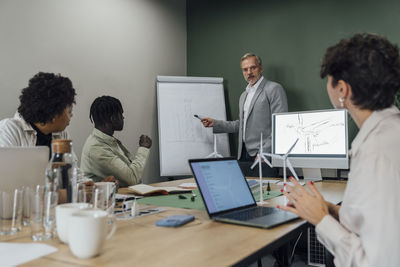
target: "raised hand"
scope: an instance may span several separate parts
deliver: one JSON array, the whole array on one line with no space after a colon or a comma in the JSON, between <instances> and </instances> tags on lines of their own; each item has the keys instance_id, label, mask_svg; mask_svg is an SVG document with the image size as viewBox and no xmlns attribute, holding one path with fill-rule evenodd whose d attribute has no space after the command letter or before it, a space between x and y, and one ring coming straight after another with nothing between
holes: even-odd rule
<instances>
[{"instance_id":1,"label":"raised hand","mask_svg":"<svg viewBox=\"0 0 400 267\"><path fill-rule=\"evenodd\" d=\"M311 224L316 225L323 219L325 215L329 214L328 207L323 197L315 187L312 181L307 185L311 192L308 191L299 184L295 178L291 177L290 180L295 186L291 186L287 185L287 191L281 189L282 193L289 199L291 205L283 206L276 206L279 208L286 211L292 212L311 223Z\"/></svg>"},{"instance_id":2,"label":"raised hand","mask_svg":"<svg viewBox=\"0 0 400 267\"><path fill-rule=\"evenodd\" d=\"M139 142L139 146L149 148L152 146L152 139L146 135L141 135L140 138Z\"/></svg>"}]
</instances>

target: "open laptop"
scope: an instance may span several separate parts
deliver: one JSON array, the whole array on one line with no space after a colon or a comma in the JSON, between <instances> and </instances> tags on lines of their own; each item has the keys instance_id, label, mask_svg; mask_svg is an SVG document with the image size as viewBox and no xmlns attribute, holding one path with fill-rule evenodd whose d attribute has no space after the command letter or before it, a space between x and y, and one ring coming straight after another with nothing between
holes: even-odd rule
<instances>
[{"instance_id":1,"label":"open laptop","mask_svg":"<svg viewBox=\"0 0 400 267\"><path fill-rule=\"evenodd\" d=\"M193 159L189 160L190 166L201 194L209 216L212 220L223 222L265 228L269 228L297 218L297 215L276 208L257 206L254 198L236 159L232 158L219 158L217 159Z\"/></svg>"},{"instance_id":2,"label":"open laptop","mask_svg":"<svg viewBox=\"0 0 400 267\"><path fill-rule=\"evenodd\" d=\"M0 191L10 191L23 186L35 187L37 185L45 185L45 172L49 159L49 151L48 147L42 146L37 147L0 147Z\"/></svg>"}]
</instances>

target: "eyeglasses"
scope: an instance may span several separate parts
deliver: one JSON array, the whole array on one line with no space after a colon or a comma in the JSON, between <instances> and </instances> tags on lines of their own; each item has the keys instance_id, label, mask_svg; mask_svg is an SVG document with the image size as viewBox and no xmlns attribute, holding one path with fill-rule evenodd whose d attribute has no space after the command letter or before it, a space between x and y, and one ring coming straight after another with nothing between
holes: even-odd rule
<instances>
[{"instance_id":1,"label":"eyeglasses","mask_svg":"<svg viewBox=\"0 0 400 267\"><path fill-rule=\"evenodd\" d=\"M247 70L254 71L260 67L258 66L252 66L248 68L242 68L243 73L244 72L245 72L249 71Z\"/></svg>"}]
</instances>

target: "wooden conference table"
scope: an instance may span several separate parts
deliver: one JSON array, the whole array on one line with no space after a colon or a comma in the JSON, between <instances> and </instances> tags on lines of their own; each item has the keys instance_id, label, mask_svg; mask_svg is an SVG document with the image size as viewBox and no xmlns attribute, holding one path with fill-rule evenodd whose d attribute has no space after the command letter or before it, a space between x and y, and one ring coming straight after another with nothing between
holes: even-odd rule
<instances>
[{"instance_id":1,"label":"wooden conference table","mask_svg":"<svg viewBox=\"0 0 400 267\"><path fill-rule=\"evenodd\" d=\"M300 219L269 229L262 229L215 222L209 219L206 211L182 209L178 208L166 208L165 212L124 221L117 221L117 230L113 237L104 244L103 252L99 256L85 260L81 260L73 256L67 245L63 244L57 239L45 242L58 248L57 252L28 263L22 266L170 266L218 266L247 265L252 263L298 236L306 228L307 223ZM342 200L346 183L342 181L326 181L314 183L328 201L339 203ZM155 222L160 219L174 214L190 214L195 216L195 220L181 227L176 228L156 227ZM18 235L0 238L0 241L19 242L31 242L29 227L25 227ZM193 178L162 183L153 185L176 186L184 182L193 182ZM284 198L281 196L268 201L267 206L275 206L284 204ZM272 185L272 190L278 190L279 186Z\"/></svg>"}]
</instances>

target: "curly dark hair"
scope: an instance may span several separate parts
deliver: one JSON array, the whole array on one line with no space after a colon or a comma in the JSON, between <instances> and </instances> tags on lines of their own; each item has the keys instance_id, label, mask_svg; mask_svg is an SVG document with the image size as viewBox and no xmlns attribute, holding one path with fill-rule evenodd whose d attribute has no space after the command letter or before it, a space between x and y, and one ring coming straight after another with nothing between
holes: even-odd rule
<instances>
[{"instance_id":1,"label":"curly dark hair","mask_svg":"<svg viewBox=\"0 0 400 267\"><path fill-rule=\"evenodd\" d=\"M374 34L361 33L363 34L356 34L352 37L348 39L343 39L337 44L328 48L325 54L321 68L320 74L321 78L325 78L328 74L332 76L332 85L335 87L340 79L351 85L352 93L352 102L361 109L380 110L393 105L395 95L400 87L400 64L399 51L397 46L391 43L384 37Z\"/></svg>"},{"instance_id":2,"label":"curly dark hair","mask_svg":"<svg viewBox=\"0 0 400 267\"><path fill-rule=\"evenodd\" d=\"M92 104L90 108L90 113L89 117L91 121L92 122L97 126L103 126L107 124L107 123L111 123L111 118L118 115L124 113L120 100L111 96L100 96L102 97L97 97Z\"/></svg>"},{"instance_id":3,"label":"curly dark hair","mask_svg":"<svg viewBox=\"0 0 400 267\"><path fill-rule=\"evenodd\" d=\"M22 93L19 98L20 102L18 109L19 114L29 123L46 123L52 121L53 118L63 113L67 106L75 105L75 90L70 79L57 74L40 72L29 80L29 84L27 88L22 89Z\"/></svg>"}]
</instances>

